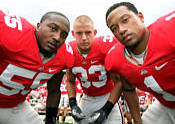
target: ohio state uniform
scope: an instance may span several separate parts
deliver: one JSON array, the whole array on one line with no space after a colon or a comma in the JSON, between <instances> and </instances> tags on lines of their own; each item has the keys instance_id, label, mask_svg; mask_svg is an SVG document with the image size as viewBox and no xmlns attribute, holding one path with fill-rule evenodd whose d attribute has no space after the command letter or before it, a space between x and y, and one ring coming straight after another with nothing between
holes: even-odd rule
<instances>
[{"instance_id":1,"label":"ohio state uniform","mask_svg":"<svg viewBox=\"0 0 175 124\"><path fill-rule=\"evenodd\" d=\"M100 109L104 106L107 101L114 86L114 84L109 74L105 69L104 64L105 57L109 50L114 44L118 42L116 39L109 36L103 37L105 36L101 36L94 39L92 47L90 51L86 57L81 56L77 49L77 45L76 41L71 42L70 44L72 47L74 52L75 60L72 70L72 72L80 81L83 93L82 99L80 101L79 105L82 111L88 119L93 112L94 112ZM108 117L105 121L104 124L114 124L118 123L119 124L123 124L123 121L121 111L117 101L117 103L114 106ZM84 124L88 124L87 120L82 119L78 124ZM74 123L75 124L77 124L78 123Z\"/></svg>"},{"instance_id":2,"label":"ohio state uniform","mask_svg":"<svg viewBox=\"0 0 175 124\"><path fill-rule=\"evenodd\" d=\"M135 65L128 61L124 55L124 51L125 47L119 43L114 46L109 53L106 58L105 65L107 70L110 71L115 72L119 74L124 76L128 81L140 89L143 90L151 92L163 105L168 107L175 108L175 77L174 79L175 73L175 29L174 31L175 23L175 12L173 12L159 19L154 23L148 27L150 34L148 45L147 55L145 57L144 63L141 65Z\"/></svg>"},{"instance_id":3,"label":"ohio state uniform","mask_svg":"<svg viewBox=\"0 0 175 124\"><path fill-rule=\"evenodd\" d=\"M63 95L67 95L67 91L66 84L65 80L63 79L61 83L60 89L61 91L62 96Z\"/></svg>"},{"instance_id":4,"label":"ohio state uniform","mask_svg":"<svg viewBox=\"0 0 175 124\"><path fill-rule=\"evenodd\" d=\"M0 50L0 63L1 61L0 68L0 108L8 108L13 107L24 101L27 95L31 90L36 88L40 85L46 82L51 78L53 74L60 72L63 69L72 67L73 61L73 55L72 57L73 52L68 44L64 44L61 48L59 48L55 56L50 60L44 63L41 58L36 38L34 32L36 28L23 18L13 15L8 12L4 12L0 11Z\"/></svg>"},{"instance_id":5,"label":"ohio state uniform","mask_svg":"<svg viewBox=\"0 0 175 124\"><path fill-rule=\"evenodd\" d=\"M80 81L77 79L76 80L76 93L81 94L83 94L83 91L82 90Z\"/></svg>"},{"instance_id":6,"label":"ohio state uniform","mask_svg":"<svg viewBox=\"0 0 175 124\"><path fill-rule=\"evenodd\" d=\"M74 53L75 57L75 61L74 66L72 69L72 73L76 75L76 77L80 80L82 89L85 94L89 96L98 96L103 95L110 92L112 89L114 85L109 75L106 71L104 67L104 59L108 51L117 41L115 38L110 38L110 36L102 37L95 38L91 50L86 58L82 57L77 50L77 45L76 41L71 42L70 45L72 46Z\"/></svg>"},{"instance_id":7,"label":"ohio state uniform","mask_svg":"<svg viewBox=\"0 0 175 124\"><path fill-rule=\"evenodd\" d=\"M137 93L139 100L140 107L141 106L145 105L146 101L150 98L151 98L151 95L148 93L144 91L139 92L141 93Z\"/></svg>"}]
</instances>

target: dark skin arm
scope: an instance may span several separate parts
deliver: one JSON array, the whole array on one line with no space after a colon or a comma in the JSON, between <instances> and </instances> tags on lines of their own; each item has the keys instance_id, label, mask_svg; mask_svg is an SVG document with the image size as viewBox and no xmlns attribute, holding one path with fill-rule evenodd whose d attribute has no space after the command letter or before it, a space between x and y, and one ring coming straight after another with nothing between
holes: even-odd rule
<instances>
[{"instance_id":1,"label":"dark skin arm","mask_svg":"<svg viewBox=\"0 0 175 124\"><path fill-rule=\"evenodd\" d=\"M108 97L108 101L112 102L114 104L118 101L119 97L120 97L122 84L120 80L120 76L116 74L112 73L110 73L110 75L114 83L114 87L110 94L109 99Z\"/></svg>"},{"instance_id":2,"label":"dark skin arm","mask_svg":"<svg viewBox=\"0 0 175 124\"><path fill-rule=\"evenodd\" d=\"M141 116L139 106L139 100L135 90L132 90L136 88L131 84L123 77L121 77L122 82L122 86L123 92L125 99L127 102L128 106L130 110L131 115L134 120L134 124L142 124ZM125 90L127 89L128 91Z\"/></svg>"},{"instance_id":3,"label":"dark skin arm","mask_svg":"<svg viewBox=\"0 0 175 124\"><path fill-rule=\"evenodd\" d=\"M63 73L62 71L58 73L53 76L47 83L47 87L48 93L46 105L47 107L51 107L53 108L58 107L60 100L61 94L60 87L62 80L62 79L64 75L64 71Z\"/></svg>"}]
</instances>

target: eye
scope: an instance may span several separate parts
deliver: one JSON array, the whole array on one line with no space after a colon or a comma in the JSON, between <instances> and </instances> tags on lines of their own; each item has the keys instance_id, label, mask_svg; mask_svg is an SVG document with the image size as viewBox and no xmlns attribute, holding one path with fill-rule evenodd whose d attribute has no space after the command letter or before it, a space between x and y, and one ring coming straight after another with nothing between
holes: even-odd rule
<instances>
[{"instance_id":1,"label":"eye","mask_svg":"<svg viewBox=\"0 0 175 124\"><path fill-rule=\"evenodd\" d=\"M60 34L61 38L66 39L68 35L68 33L67 32L63 32Z\"/></svg>"},{"instance_id":2,"label":"eye","mask_svg":"<svg viewBox=\"0 0 175 124\"><path fill-rule=\"evenodd\" d=\"M129 18L123 18L122 21L122 23L127 23L129 20Z\"/></svg>"},{"instance_id":3,"label":"eye","mask_svg":"<svg viewBox=\"0 0 175 124\"><path fill-rule=\"evenodd\" d=\"M50 30L54 32L57 31L57 28L52 26L50 28L52 29Z\"/></svg>"},{"instance_id":4,"label":"eye","mask_svg":"<svg viewBox=\"0 0 175 124\"><path fill-rule=\"evenodd\" d=\"M111 29L112 32L116 32L118 30L118 26L112 26Z\"/></svg>"},{"instance_id":5,"label":"eye","mask_svg":"<svg viewBox=\"0 0 175 124\"><path fill-rule=\"evenodd\" d=\"M91 31L86 31L85 33L86 35L90 35L91 33Z\"/></svg>"},{"instance_id":6,"label":"eye","mask_svg":"<svg viewBox=\"0 0 175 124\"><path fill-rule=\"evenodd\" d=\"M81 34L82 36L82 32L76 32L76 34L80 36Z\"/></svg>"},{"instance_id":7,"label":"eye","mask_svg":"<svg viewBox=\"0 0 175 124\"><path fill-rule=\"evenodd\" d=\"M56 32L58 30L58 26L57 28L56 26L52 24L48 24L48 26L51 32Z\"/></svg>"}]
</instances>

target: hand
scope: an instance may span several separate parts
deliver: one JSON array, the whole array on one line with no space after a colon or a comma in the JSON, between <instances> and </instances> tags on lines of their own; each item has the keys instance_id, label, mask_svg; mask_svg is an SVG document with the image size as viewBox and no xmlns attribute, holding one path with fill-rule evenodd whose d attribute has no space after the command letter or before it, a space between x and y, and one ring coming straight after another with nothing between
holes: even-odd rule
<instances>
[{"instance_id":1,"label":"hand","mask_svg":"<svg viewBox=\"0 0 175 124\"><path fill-rule=\"evenodd\" d=\"M82 112L80 108L76 105L74 106L72 106L71 110L72 108L72 116L76 122L78 122L82 120L83 119L85 119L85 116Z\"/></svg>"},{"instance_id":2,"label":"hand","mask_svg":"<svg viewBox=\"0 0 175 124\"><path fill-rule=\"evenodd\" d=\"M50 107L46 107L46 120L45 124L56 124L56 121L58 109L57 107L54 108Z\"/></svg>"},{"instance_id":3,"label":"hand","mask_svg":"<svg viewBox=\"0 0 175 124\"><path fill-rule=\"evenodd\" d=\"M108 115L107 114L103 109L101 109L97 111L92 114L87 120L89 124L101 124L105 121L103 120L106 120Z\"/></svg>"}]
</instances>

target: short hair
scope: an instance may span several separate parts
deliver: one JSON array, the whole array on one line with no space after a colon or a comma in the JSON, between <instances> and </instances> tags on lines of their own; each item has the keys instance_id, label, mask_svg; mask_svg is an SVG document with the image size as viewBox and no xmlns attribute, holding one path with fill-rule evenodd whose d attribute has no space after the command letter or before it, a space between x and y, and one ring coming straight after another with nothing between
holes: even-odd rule
<instances>
[{"instance_id":1,"label":"short hair","mask_svg":"<svg viewBox=\"0 0 175 124\"><path fill-rule=\"evenodd\" d=\"M47 19L47 17L48 19L50 15L55 14L53 15L58 15L62 16L70 23L69 19L63 14L59 12L54 11L50 11L50 12L45 13L42 17L40 21L40 23L41 23Z\"/></svg>"},{"instance_id":2,"label":"short hair","mask_svg":"<svg viewBox=\"0 0 175 124\"><path fill-rule=\"evenodd\" d=\"M78 22L79 23L83 23L81 24L88 22L90 22L94 27L94 22L93 21L89 16L85 15L81 15L79 16L75 19L74 24L74 26L76 22L77 23Z\"/></svg>"},{"instance_id":3,"label":"short hair","mask_svg":"<svg viewBox=\"0 0 175 124\"><path fill-rule=\"evenodd\" d=\"M107 18L112 11L121 6L124 6L128 8L128 10L130 10L136 14L138 14L138 11L134 4L133 4L129 2L121 2L119 3L114 4L107 10L106 15L106 24L107 22Z\"/></svg>"}]
</instances>

